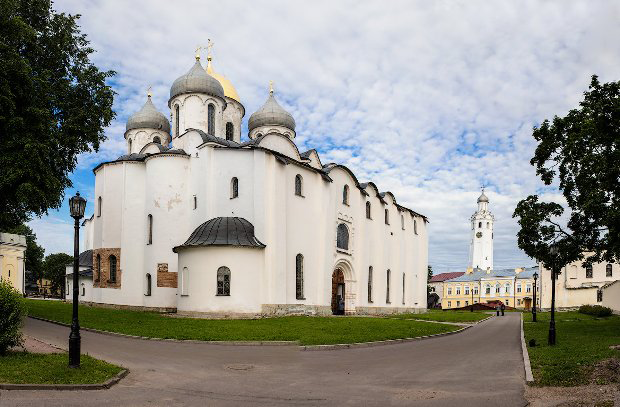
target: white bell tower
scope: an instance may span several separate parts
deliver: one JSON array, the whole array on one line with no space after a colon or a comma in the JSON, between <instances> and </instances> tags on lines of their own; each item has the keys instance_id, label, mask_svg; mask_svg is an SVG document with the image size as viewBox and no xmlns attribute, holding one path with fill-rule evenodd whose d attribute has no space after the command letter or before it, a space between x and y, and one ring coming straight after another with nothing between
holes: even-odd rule
<instances>
[{"instance_id":1,"label":"white bell tower","mask_svg":"<svg viewBox=\"0 0 620 407\"><path fill-rule=\"evenodd\" d=\"M484 193L484 186L482 192L477 201L478 205L478 209L471 217L471 235L469 261L469 267L474 269L477 268L484 270L488 268L493 269L493 229L494 217L488 209L489 198Z\"/></svg>"}]
</instances>

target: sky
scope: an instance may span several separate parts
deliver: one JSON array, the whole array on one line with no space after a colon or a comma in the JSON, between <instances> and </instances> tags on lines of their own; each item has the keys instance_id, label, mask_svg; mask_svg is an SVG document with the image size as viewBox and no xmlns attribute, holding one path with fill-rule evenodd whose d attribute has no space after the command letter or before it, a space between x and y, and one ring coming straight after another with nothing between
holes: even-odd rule
<instances>
[{"instance_id":1,"label":"sky","mask_svg":"<svg viewBox=\"0 0 620 407\"><path fill-rule=\"evenodd\" d=\"M88 199L87 214L93 214L94 166L103 161L115 159L126 152L124 134L126 119L145 103L147 87L151 86L156 107L168 117L167 101L171 83L193 65L195 48L213 40L214 69L232 81L246 109L243 139L247 139L247 118L267 100L269 81L273 79L278 101L295 117L299 150L317 148L323 163L336 162L348 166L361 182L374 181L382 191L392 191L399 203L429 217L429 262L436 272L463 271L467 268L470 234L469 218L475 212L481 185L485 185L495 219L494 268L512 268L535 264L516 245L518 226L512 214L518 201L532 194L562 203L557 186L544 187L529 162L537 145L531 131L544 120L563 115L577 106L594 73L604 82L620 80L620 1L382 1L257 1L67 0L54 3L56 11L82 15L78 23L96 51L91 58L100 69L118 72L109 82L117 94L114 103L117 118L106 131L107 138L98 151L81 155L62 208L29 222L47 253L72 252L72 222L65 202L78 190Z\"/></svg>"}]
</instances>

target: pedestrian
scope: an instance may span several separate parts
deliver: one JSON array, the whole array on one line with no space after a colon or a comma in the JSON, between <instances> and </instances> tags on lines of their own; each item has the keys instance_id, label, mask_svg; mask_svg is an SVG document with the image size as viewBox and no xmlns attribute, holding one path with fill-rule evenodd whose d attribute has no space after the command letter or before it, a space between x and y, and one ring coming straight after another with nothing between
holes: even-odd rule
<instances>
[{"instance_id":1,"label":"pedestrian","mask_svg":"<svg viewBox=\"0 0 620 407\"><path fill-rule=\"evenodd\" d=\"M505 308L505 306L502 302L501 307L501 315L504 316Z\"/></svg>"},{"instance_id":2,"label":"pedestrian","mask_svg":"<svg viewBox=\"0 0 620 407\"><path fill-rule=\"evenodd\" d=\"M499 316L500 314L500 307L498 303L496 306L496 315Z\"/></svg>"}]
</instances>

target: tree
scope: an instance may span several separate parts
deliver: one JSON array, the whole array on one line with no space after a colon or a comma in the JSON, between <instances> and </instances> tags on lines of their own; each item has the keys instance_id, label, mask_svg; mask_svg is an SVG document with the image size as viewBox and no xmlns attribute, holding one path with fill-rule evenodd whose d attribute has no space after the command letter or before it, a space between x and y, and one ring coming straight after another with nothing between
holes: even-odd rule
<instances>
[{"instance_id":1,"label":"tree","mask_svg":"<svg viewBox=\"0 0 620 407\"><path fill-rule=\"evenodd\" d=\"M585 259L586 263L604 261L611 262L620 260L620 82L600 83L594 75L579 108L571 110L565 117L555 116L552 122L546 120L538 127L533 129L533 136L539 143L530 162L544 183L550 186L555 180L559 181L559 188L566 200L568 220L563 223L559 218L565 214L565 208L556 202L541 202L536 194L519 201L514 213L521 228L518 234L518 244L528 255L541 261L548 269L555 260L557 268L584 257L584 252L592 253ZM558 246L558 256L550 256L550 245Z\"/></svg>"},{"instance_id":2,"label":"tree","mask_svg":"<svg viewBox=\"0 0 620 407\"><path fill-rule=\"evenodd\" d=\"M46 256L44 263L44 276L50 281L52 293L60 291L63 295L64 293L66 270L66 266L72 264L73 260L73 257L65 253L57 253Z\"/></svg>"},{"instance_id":3,"label":"tree","mask_svg":"<svg viewBox=\"0 0 620 407\"><path fill-rule=\"evenodd\" d=\"M94 52L85 36L80 32L77 21L80 16L54 12L50 0L0 0L0 152L0 231L23 224L34 215L39 216L61 205L65 188L72 186L68 176L76 167L78 154L98 149L105 136L103 130L115 116L112 107L114 91L106 84L106 79L114 75L114 71L100 71L88 58Z\"/></svg>"},{"instance_id":4,"label":"tree","mask_svg":"<svg viewBox=\"0 0 620 407\"><path fill-rule=\"evenodd\" d=\"M433 276L433 272L432 267L431 265L428 265L427 274L427 295L430 294L431 287L430 286L428 283L429 283Z\"/></svg>"},{"instance_id":5,"label":"tree","mask_svg":"<svg viewBox=\"0 0 620 407\"><path fill-rule=\"evenodd\" d=\"M21 345L23 341L23 338L21 330L26 313L26 309L24 301L19 291L14 288L9 281L0 280L0 355L4 355L9 348Z\"/></svg>"},{"instance_id":6,"label":"tree","mask_svg":"<svg viewBox=\"0 0 620 407\"><path fill-rule=\"evenodd\" d=\"M45 250L40 246L37 243L35 234L29 226L23 224L6 231L8 233L16 234L25 236L27 245L25 255L25 270L28 271L30 276L36 281L42 278L44 269L43 267L44 253Z\"/></svg>"}]
</instances>

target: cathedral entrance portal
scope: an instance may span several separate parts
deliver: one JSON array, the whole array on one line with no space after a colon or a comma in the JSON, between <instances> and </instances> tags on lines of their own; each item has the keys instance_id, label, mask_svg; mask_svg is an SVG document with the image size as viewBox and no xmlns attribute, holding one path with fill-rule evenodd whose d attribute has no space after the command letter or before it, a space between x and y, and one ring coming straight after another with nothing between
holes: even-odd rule
<instances>
[{"instance_id":1,"label":"cathedral entrance portal","mask_svg":"<svg viewBox=\"0 0 620 407\"><path fill-rule=\"evenodd\" d=\"M345 311L345 285L344 274L341 269L336 269L332 275L332 292L331 309L333 315L344 315Z\"/></svg>"}]
</instances>

